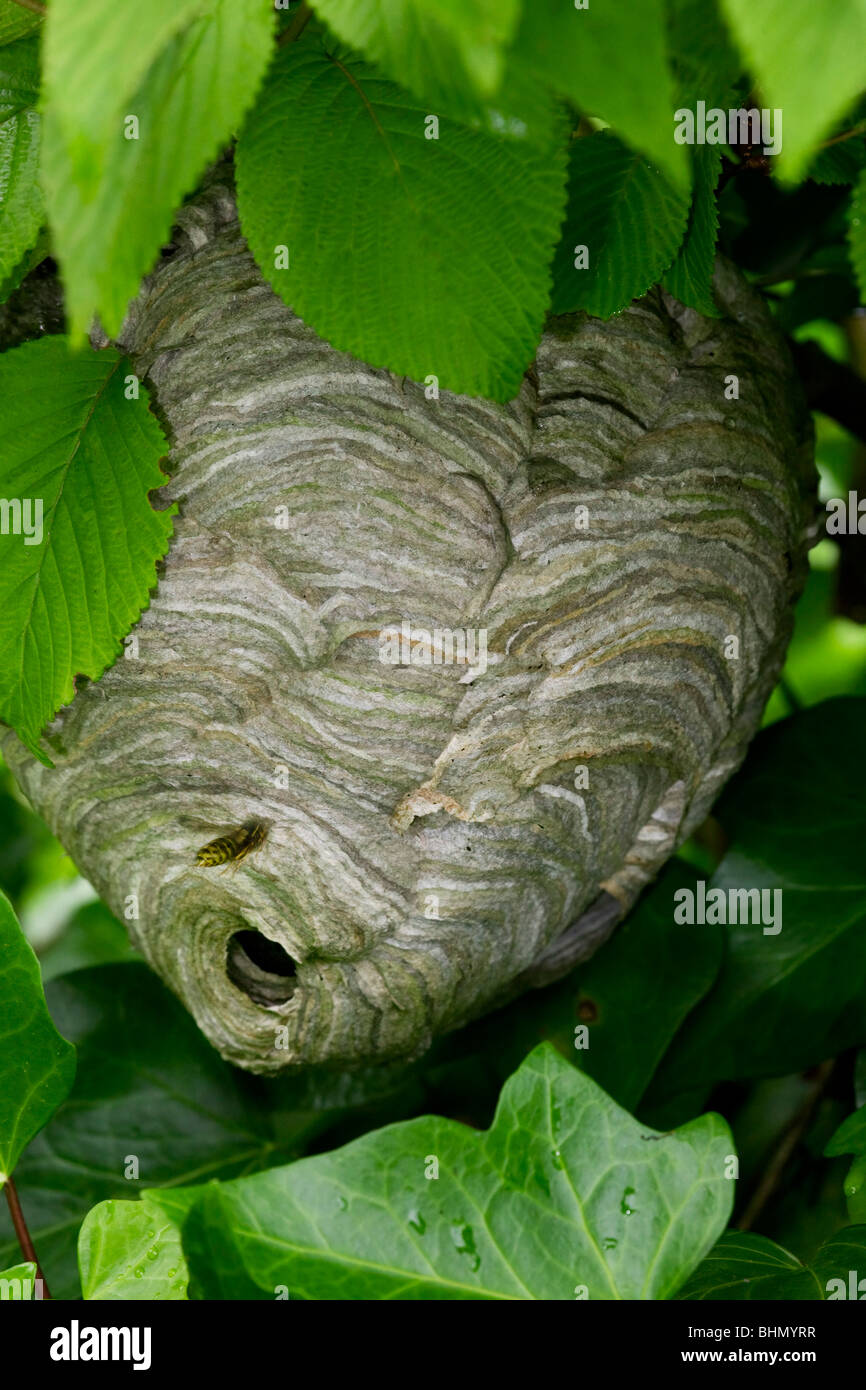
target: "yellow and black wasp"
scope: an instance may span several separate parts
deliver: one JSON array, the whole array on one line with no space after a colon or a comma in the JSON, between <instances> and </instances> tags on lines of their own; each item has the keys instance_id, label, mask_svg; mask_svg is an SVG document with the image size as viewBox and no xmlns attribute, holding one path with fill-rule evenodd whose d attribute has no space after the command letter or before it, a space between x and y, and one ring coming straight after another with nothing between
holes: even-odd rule
<instances>
[{"instance_id":1,"label":"yellow and black wasp","mask_svg":"<svg viewBox=\"0 0 866 1390\"><path fill-rule=\"evenodd\" d=\"M204 867L213 867L221 865L235 866L249 854L259 849L266 839L267 830L264 824L258 821L250 821L225 835L215 838L200 848L196 854L196 865Z\"/></svg>"}]
</instances>

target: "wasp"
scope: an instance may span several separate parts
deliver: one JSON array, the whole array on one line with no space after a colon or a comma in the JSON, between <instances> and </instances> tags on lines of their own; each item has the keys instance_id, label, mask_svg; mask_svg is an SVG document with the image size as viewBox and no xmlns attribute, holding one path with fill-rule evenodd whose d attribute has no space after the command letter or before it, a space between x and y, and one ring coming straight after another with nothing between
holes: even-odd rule
<instances>
[{"instance_id":1,"label":"wasp","mask_svg":"<svg viewBox=\"0 0 866 1390\"><path fill-rule=\"evenodd\" d=\"M198 850L196 856L196 864L203 867L212 867L224 864L232 864L236 865L250 853L259 849L265 841L267 831L264 823L252 821L233 830L226 835L213 839Z\"/></svg>"}]
</instances>

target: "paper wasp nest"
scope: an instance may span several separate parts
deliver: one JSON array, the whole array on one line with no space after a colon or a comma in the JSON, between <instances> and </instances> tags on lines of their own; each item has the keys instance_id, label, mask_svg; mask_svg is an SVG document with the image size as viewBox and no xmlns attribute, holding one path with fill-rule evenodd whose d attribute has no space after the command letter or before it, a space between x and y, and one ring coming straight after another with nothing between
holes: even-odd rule
<instances>
[{"instance_id":1,"label":"paper wasp nest","mask_svg":"<svg viewBox=\"0 0 866 1390\"><path fill-rule=\"evenodd\" d=\"M576 315L550 324L518 398L505 406L431 390L337 353L288 310L263 281L240 236L229 192L218 189L183 213L174 251L147 281L119 340L148 384L172 443L167 494L181 505L163 576L127 658L81 691L48 732L56 769L43 769L8 735L3 746L31 800L117 915L136 898L130 936L227 1059L258 1072L317 1062L348 1065L419 1054L432 1039L588 954L706 811L744 754L780 667L802 578L812 501L808 422L785 349L759 300L729 266L716 273L722 319L706 320L656 290L607 323ZM195 863L200 846L255 821L267 838L230 871Z\"/></svg>"}]
</instances>

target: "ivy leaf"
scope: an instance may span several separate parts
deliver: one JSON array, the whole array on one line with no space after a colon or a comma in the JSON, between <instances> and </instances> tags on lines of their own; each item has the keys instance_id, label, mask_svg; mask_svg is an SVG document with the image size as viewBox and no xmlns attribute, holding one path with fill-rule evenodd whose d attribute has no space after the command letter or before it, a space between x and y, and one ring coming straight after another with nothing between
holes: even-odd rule
<instances>
[{"instance_id":1,"label":"ivy leaf","mask_svg":"<svg viewBox=\"0 0 866 1390\"><path fill-rule=\"evenodd\" d=\"M57 1030L46 1008L38 962L22 931L7 898L0 892L0 1188L12 1173L23 1150L61 1103L71 1087L75 1071L75 1049Z\"/></svg>"},{"instance_id":2,"label":"ivy leaf","mask_svg":"<svg viewBox=\"0 0 866 1390\"><path fill-rule=\"evenodd\" d=\"M41 120L34 107L39 95L38 57L35 41L25 40L0 49L0 285L7 294L13 289L15 272L25 255L36 243L43 220L43 200L38 178L41 131Z\"/></svg>"},{"instance_id":3,"label":"ivy leaf","mask_svg":"<svg viewBox=\"0 0 866 1390\"><path fill-rule=\"evenodd\" d=\"M779 162L780 171L790 182L802 177L816 146L866 87L866 0L836 0L830 22L825 8L811 0L763 0L759 6L752 0L721 0L732 32L760 87L763 105L783 111L783 144Z\"/></svg>"},{"instance_id":4,"label":"ivy leaf","mask_svg":"<svg viewBox=\"0 0 866 1390\"><path fill-rule=\"evenodd\" d=\"M34 1298L35 1291L36 1265L31 1262L25 1262L0 1271L0 1301L28 1301Z\"/></svg>"},{"instance_id":5,"label":"ivy leaf","mask_svg":"<svg viewBox=\"0 0 866 1390\"><path fill-rule=\"evenodd\" d=\"M206 1292L238 1268L268 1297L282 1286L304 1299L574 1299L661 1299L672 1295L721 1232L731 1208L734 1185L724 1175L732 1139L721 1118L707 1114L669 1135L647 1131L546 1043L534 1051L504 1087L493 1124L484 1134L436 1116L388 1126L336 1151L210 1189L203 1201L212 1238L205 1259L188 1250L192 1270Z\"/></svg>"},{"instance_id":6,"label":"ivy leaf","mask_svg":"<svg viewBox=\"0 0 866 1390\"><path fill-rule=\"evenodd\" d=\"M46 49L43 177L56 254L62 268L71 336L78 341L98 313L109 336L116 334L143 275L149 270L170 233L175 209L234 132L254 98L271 54L274 11L260 0L214 0L205 7L190 0L160 0L157 6L118 7L114 0L63 0L50 10ZM138 53L127 23L146 36ZM84 49L89 59L76 66Z\"/></svg>"},{"instance_id":7,"label":"ivy leaf","mask_svg":"<svg viewBox=\"0 0 866 1390\"><path fill-rule=\"evenodd\" d=\"M848 240L849 254L859 290L862 298L866 299L866 168L859 175L852 194L848 218Z\"/></svg>"},{"instance_id":8,"label":"ivy leaf","mask_svg":"<svg viewBox=\"0 0 866 1390\"><path fill-rule=\"evenodd\" d=\"M499 88L504 70L505 48L513 36L519 16L520 0L441 0L433 7L425 0L316 0L315 10L337 36L377 64L386 75L420 96L471 84L480 97L491 97Z\"/></svg>"},{"instance_id":9,"label":"ivy leaf","mask_svg":"<svg viewBox=\"0 0 866 1390\"><path fill-rule=\"evenodd\" d=\"M260 1084L221 1061L180 1003L142 962L85 968L46 984L53 1019L78 1048L78 1074L70 1097L23 1154L15 1179L33 1239L56 1298L79 1297L75 1242L83 1218L95 1204L108 1199L127 1199L164 1184L194 1184L215 1177L232 1177L264 1165L276 1147L273 1122ZM0 1205L0 1261L14 1258L17 1247L4 1204ZM290 1114L287 1124L298 1130L310 1117ZM176 1220L175 1209L162 1208Z\"/></svg>"},{"instance_id":10,"label":"ivy leaf","mask_svg":"<svg viewBox=\"0 0 866 1390\"><path fill-rule=\"evenodd\" d=\"M824 1155L830 1157L851 1154L855 1157L846 1177L844 1188L850 1219L854 1222L866 1222L866 1103L841 1124L826 1145Z\"/></svg>"},{"instance_id":11,"label":"ivy leaf","mask_svg":"<svg viewBox=\"0 0 866 1390\"><path fill-rule=\"evenodd\" d=\"M553 312L566 313L581 309L602 318L610 318L656 283L671 263L685 234L689 211L688 195L676 192L658 171L606 130L572 142L570 155L568 207L562 238L554 258ZM580 268L581 248L586 248L588 266Z\"/></svg>"},{"instance_id":12,"label":"ivy leaf","mask_svg":"<svg viewBox=\"0 0 866 1390\"><path fill-rule=\"evenodd\" d=\"M541 332L549 292L549 263L562 211L564 170L558 155L541 161L536 148L441 120L437 139L425 139L426 111L417 101L362 62L329 54L315 43L289 47L279 55L262 95L241 136L236 156L241 223L258 264L278 294L337 348L420 381L432 373L447 390L507 400L516 394Z\"/></svg>"},{"instance_id":13,"label":"ivy leaf","mask_svg":"<svg viewBox=\"0 0 866 1390\"><path fill-rule=\"evenodd\" d=\"M804 1264L788 1251L763 1236L738 1232L727 1232L678 1294L679 1300L772 1301L830 1300L850 1297L850 1271L863 1268L866 1257L866 1226L852 1226L831 1237L819 1250L809 1265Z\"/></svg>"},{"instance_id":14,"label":"ivy leaf","mask_svg":"<svg viewBox=\"0 0 866 1390\"><path fill-rule=\"evenodd\" d=\"M672 893L682 886L695 886L697 872L677 858L666 865L658 880L642 897L610 939L591 959L559 982L541 991L533 991L498 1012L473 1024L438 1044L435 1065L465 1068L467 1057L481 1054L503 1081L532 1048L545 1038L629 1111L637 1105L657 1066L685 1017L710 989L721 965L724 937L722 927L700 931L675 923L671 910Z\"/></svg>"},{"instance_id":15,"label":"ivy leaf","mask_svg":"<svg viewBox=\"0 0 866 1390\"><path fill-rule=\"evenodd\" d=\"M107 1200L94 1207L86 1216L79 1235L78 1254L82 1292L85 1300L114 1301L179 1301L187 1298L188 1275L178 1224L145 1192L139 1201Z\"/></svg>"},{"instance_id":16,"label":"ivy leaf","mask_svg":"<svg viewBox=\"0 0 866 1390\"><path fill-rule=\"evenodd\" d=\"M140 399L127 399L125 360L114 350L71 354L64 338L50 335L0 355L0 427L4 440L0 474L0 493L9 516L0 544L0 718L11 725L34 754L47 762L37 743L41 729L72 696L77 672L96 679L116 655L121 641L145 606L156 578L156 561L165 553L172 527L170 511L154 512L147 493L165 484L158 462L167 451L166 439L148 408L146 390L139 386Z\"/></svg>"},{"instance_id":17,"label":"ivy leaf","mask_svg":"<svg viewBox=\"0 0 866 1390\"><path fill-rule=\"evenodd\" d=\"M715 811L729 839L729 848L708 888L781 891L781 931L764 932L764 925L748 922L727 926L727 955L715 987L687 1021L655 1078L650 1094L653 1101L720 1080L790 1074L866 1041L866 870L862 851L866 830L866 808L859 790L866 765L866 699L838 697L770 726L753 743L745 767L726 790ZM847 775L843 779L825 753L828 745L845 748ZM833 828L833 835L815 836L815 824Z\"/></svg>"},{"instance_id":18,"label":"ivy leaf","mask_svg":"<svg viewBox=\"0 0 866 1390\"><path fill-rule=\"evenodd\" d=\"M514 47L521 60L585 114L604 118L627 143L659 165L682 193L688 189L689 169L685 149L674 142L674 85L667 61L665 7L663 0L642 0L639 5L593 3L581 9L560 0L535 0L524 6L522 24Z\"/></svg>"},{"instance_id":19,"label":"ivy leaf","mask_svg":"<svg viewBox=\"0 0 866 1390\"><path fill-rule=\"evenodd\" d=\"M682 303L709 317L721 316L713 298L712 282L719 222L715 194L721 170L721 153L720 148L707 145L695 148L693 161L695 172L691 207L686 235L673 262L664 276L663 286Z\"/></svg>"}]
</instances>

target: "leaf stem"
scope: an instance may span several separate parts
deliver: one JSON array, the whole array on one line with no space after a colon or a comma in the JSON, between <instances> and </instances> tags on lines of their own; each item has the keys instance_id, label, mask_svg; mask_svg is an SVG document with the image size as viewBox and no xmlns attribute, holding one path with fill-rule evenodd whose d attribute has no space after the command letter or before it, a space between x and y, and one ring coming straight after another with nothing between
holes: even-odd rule
<instances>
[{"instance_id":1,"label":"leaf stem","mask_svg":"<svg viewBox=\"0 0 866 1390\"><path fill-rule=\"evenodd\" d=\"M51 1296L40 1265L23 1213L15 1186L11 1177L7 1177L5 1184L5 1192L16 1236L25 1261L32 1263L36 1266L36 1277L41 1281L43 1298L50 1300Z\"/></svg>"},{"instance_id":2,"label":"leaf stem","mask_svg":"<svg viewBox=\"0 0 866 1390\"><path fill-rule=\"evenodd\" d=\"M788 1163L805 1133L830 1080L836 1064L834 1059L829 1059L815 1069L811 1087L804 1102L788 1126L770 1160L764 1175L752 1195L736 1226L739 1230L748 1231L776 1192Z\"/></svg>"},{"instance_id":3,"label":"leaf stem","mask_svg":"<svg viewBox=\"0 0 866 1390\"><path fill-rule=\"evenodd\" d=\"M292 20L278 40L278 46L282 47L298 39L312 16L312 10L306 2L300 4Z\"/></svg>"},{"instance_id":4,"label":"leaf stem","mask_svg":"<svg viewBox=\"0 0 866 1390\"><path fill-rule=\"evenodd\" d=\"M47 13L47 6L38 0L13 0L14 3L36 15L43 16Z\"/></svg>"}]
</instances>

